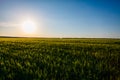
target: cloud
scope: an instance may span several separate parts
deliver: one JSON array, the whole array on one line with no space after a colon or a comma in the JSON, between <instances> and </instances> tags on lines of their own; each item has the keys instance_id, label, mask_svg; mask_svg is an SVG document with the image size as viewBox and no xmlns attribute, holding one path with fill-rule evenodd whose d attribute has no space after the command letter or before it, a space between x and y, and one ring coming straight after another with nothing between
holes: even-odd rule
<instances>
[{"instance_id":1,"label":"cloud","mask_svg":"<svg viewBox=\"0 0 120 80\"><path fill-rule=\"evenodd\" d=\"M18 23L10 22L0 22L0 27L18 27L20 25Z\"/></svg>"}]
</instances>

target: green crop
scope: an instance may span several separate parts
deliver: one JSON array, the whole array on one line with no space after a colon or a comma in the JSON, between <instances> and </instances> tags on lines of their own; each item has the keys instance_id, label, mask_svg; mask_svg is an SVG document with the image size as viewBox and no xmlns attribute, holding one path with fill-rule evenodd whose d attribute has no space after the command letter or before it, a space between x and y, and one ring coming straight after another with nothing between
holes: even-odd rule
<instances>
[{"instance_id":1,"label":"green crop","mask_svg":"<svg viewBox=\"0 0 120 80\"><path fill-rule=\"evenodd\" d=\"M120 39L76 39L72 38L67 39L51 38L0 38L0 80L120 80Z\"/></svg>"}]
</instances>

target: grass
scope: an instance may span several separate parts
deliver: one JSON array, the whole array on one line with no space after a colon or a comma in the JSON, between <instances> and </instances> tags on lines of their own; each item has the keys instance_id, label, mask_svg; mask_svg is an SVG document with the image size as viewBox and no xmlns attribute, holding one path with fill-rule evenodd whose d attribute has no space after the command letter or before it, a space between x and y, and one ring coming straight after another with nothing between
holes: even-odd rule
<instances>
[{"instance_id":1,"label":"grass","mask_svg":"<svg viewBox=\"0 0 120 80\"><path fill-rule=\"evenodd\" d=\"M0 38L0 80L120 80L120 39L91 39L93 38L88 39L82 38L84 39L74 38L68 38L70 39L65 38L61 39L57 38Z\"/></svg>"}]
</instances>

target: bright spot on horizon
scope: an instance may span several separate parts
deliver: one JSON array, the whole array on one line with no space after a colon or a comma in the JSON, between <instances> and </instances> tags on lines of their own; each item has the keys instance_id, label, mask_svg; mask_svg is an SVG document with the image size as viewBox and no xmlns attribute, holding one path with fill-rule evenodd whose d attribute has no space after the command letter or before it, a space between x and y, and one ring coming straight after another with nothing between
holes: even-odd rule
<instances>
[{"instance_id":1,"label":"bright spot on horizon","mask_svg":"<svg viewBox=\"0 0 120 80\"><path fill-rule=\"evenodd\" d=\"M31 20L27 20L23 22L22 25L22 31L26 34L34 34L36 31L36 27L37 27L35 23L33 23L35 22Z\"/></svg>"}]
</instances>

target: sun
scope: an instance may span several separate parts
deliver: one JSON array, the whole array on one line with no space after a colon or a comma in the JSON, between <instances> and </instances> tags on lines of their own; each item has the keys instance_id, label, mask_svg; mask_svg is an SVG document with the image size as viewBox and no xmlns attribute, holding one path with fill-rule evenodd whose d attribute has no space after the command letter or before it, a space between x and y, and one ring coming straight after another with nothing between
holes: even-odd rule
<instances>
[{"instance_id":1,"label":"sun","mask_svg":"<svg viewBox=\"0 0 120 80\"><path fill-rule=\"evenodd\" d=\"M36 25L35 25L34 21L30 20L27 20L23 22L22 25L22 31L27 34L31 34L35 33L36 29Z\"/></svg>"}]
</instances>

